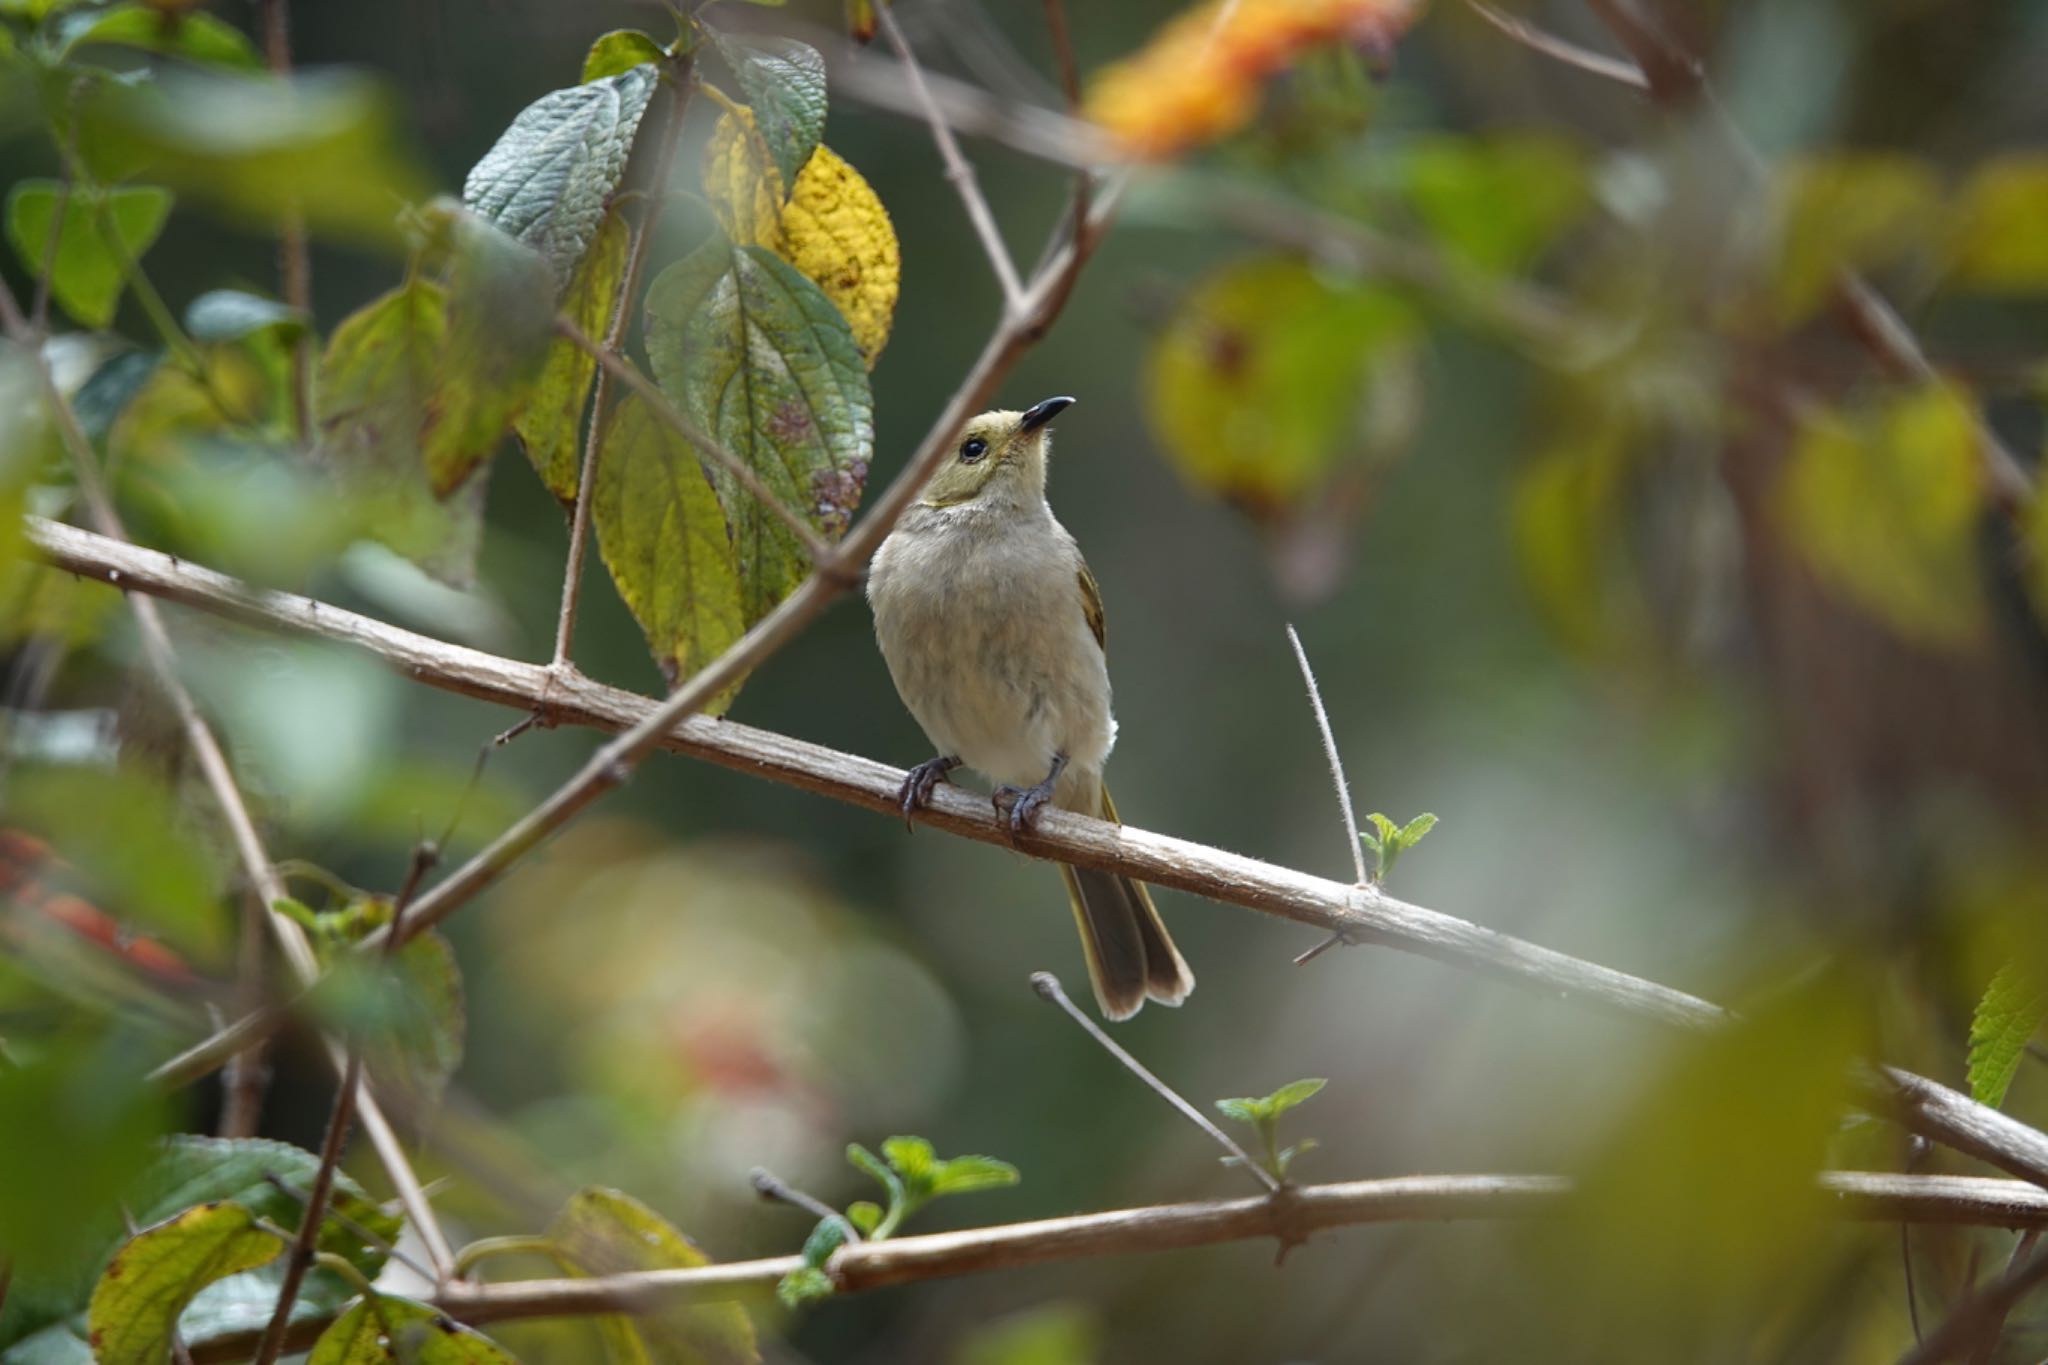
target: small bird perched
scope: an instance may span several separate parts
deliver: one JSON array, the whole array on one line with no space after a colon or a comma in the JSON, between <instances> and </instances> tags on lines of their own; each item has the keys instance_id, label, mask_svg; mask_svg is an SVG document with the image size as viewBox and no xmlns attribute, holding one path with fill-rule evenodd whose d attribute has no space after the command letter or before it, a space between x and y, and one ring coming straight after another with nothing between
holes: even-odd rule
<instances>
[{"instance_id":1,"label":"small bird perched","mask_svg":"<svg viewBox=\"0 0 2048 1365\"><path fill-rule=\"evenodd\" d=\"M1101 771L1115 739L1101 597L1074 539L1055 518L1046 500L1049 422L1076 400L1054 396L1025 411L988 412L968 421L953 451L874 556L867 586L880 646L899 694L940 754L911 771L899 793L906 820L956 766L972 766L996 783L992 800L1015 834L1029 828L1045 804L1116 822ZM1111 1019L1129 1018L1148 998L1178 1006L1195 984L1143 885L1120 875L1062 865L1099 1007Z\"/></svg>"}]
</instances>

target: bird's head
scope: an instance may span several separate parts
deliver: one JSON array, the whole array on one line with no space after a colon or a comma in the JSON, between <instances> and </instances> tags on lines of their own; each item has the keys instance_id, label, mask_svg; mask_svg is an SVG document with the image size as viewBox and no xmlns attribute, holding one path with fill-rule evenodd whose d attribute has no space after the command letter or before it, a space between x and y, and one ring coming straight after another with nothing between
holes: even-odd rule
<instances>
[{"instance_id":1,"label":"bird's head","mask_svg":"<svg viewBox=\"0 0 2048 1365\"><path fill-rule=\"evenodd\" d=\"M1047 399L1022 412L999 410L981 414L964 424L950 455L926 485L921 501L927 506L951 507L993 496L1043 496L1050 421L1075 402L1075 398L1062 396Z\"/></svg>"}]
</instances>

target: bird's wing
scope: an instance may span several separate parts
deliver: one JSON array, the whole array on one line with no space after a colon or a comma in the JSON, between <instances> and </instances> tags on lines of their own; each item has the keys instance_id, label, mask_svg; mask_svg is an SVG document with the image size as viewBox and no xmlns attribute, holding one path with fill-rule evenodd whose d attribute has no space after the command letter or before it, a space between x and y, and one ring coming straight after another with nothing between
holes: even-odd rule
<instances>
[{"instance_id":1,"label":"bird's wing","mask_svg":"<svg viewBox=\"0 0 2048 1365\"><path fill-rule=\"evenodd\" d=\"M1103 605L1098 585L1083 559L1078 566L1078 578L1085 618L1098 644L1106 652L1106 623Z\"/></svg>"}]
</instances>

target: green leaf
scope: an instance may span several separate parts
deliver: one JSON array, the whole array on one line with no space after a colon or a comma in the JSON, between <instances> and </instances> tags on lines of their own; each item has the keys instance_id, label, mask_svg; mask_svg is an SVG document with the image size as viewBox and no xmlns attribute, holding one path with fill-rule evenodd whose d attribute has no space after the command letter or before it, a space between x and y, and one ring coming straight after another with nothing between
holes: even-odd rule
<instances>
[{"instance_id":1,"label":"green leaf","mask_svg":"<svg viewBox=\"0 0 2048 1365\"><path fill-rule=\"evenodd\" d=\"M475 492L443 502L435 498L426 476L425 433L435 415L440 369L448 335L447 303L439 287L416 276L342 321L330 338L319 368L317 419L322 463L339 479L344 493L366 506L377 537L444 579L461 585L470 578L481 524L481 478L472 482Z\"/></svg>"},{"instance_id":2,"label":"green leaf","mask_svg":"<svg viewBox=\"0 0 2048 1365\"><path fill-rule=\"evenodd\" d=\"M883 1218L883 1209L873 1201L859 1200L847 1206L846 1217L864 1237L872 1234Z\"/></svg>"},{"instance_id":3,"label":"green leaf","mask_svg":"<svg viewBox=\"0 0 2048 1365\"><path fill-rule=\"evenodd\" d=\"M1085 1365L1103 1359L1100 1328L1092 1311L1081 1304L1056 1302L1020 1311L968 1331L951 1360L951 1365Z\"/></svg>"},{"instance_id":4,"label":"green leaf","mask_svg":"<svg viewBox=\"0 0 2048 1365\"><path fill-rule=\"evenodd\" d=\"M657 378L670 397L751 468L780 504L805 516L828 539L842 534L866 482L873 441L872 404L865 366L845 319L816 285L771 252L715 239L662 273L647 292L647 346ZM713 474L730 527L741 576L743 619L748 626L762 618L805 578L811 565L803 547L777 517L721 470Z\"/></svg>"},{"instance_id":5,"label":"green leaf","mask_svg":"<svg viewBox=\"0 0 2048 1365\"><path fill-rule=\"evenodd\" d=\"M437 1100L462 1060L466 1032L465 1004L461 976L453 948L439 932L429 931L412 938L387 960L364 961L352 952L355 945L392 921L392 899L384 896L364 896L336 910L313 914L307 925L322 965L331 972L342 970L371 974L382 984L362 1025L378 1080L404 1084L429 1101Z\"/></svg>"},{"instance_id":6,"label":"green leaf","mask_svg":"<svg viewBox=\"0 0 2048 1365\"><path fill-rule=\"evenodd\" d=\"M821 1219L806 1239L802 1252L805 1264L822 1268L836 1251L852 1239L851 1226L846 1220L835 1215Z\"/></svg>"},{"instance_id":7,"label":"green leaf","mask_svg":"<svg viewBox=\"0 0 2048 1365\"><path fill-rule=\"evenodd\" d=\"M599 37L588 50L580 79L586 83L621 74L638 66L663 62L666 55L661 46L646 33L636 30L614 30Z\"/></svg>"},{"instance_id":8,"label":"green leaf","mask_svg":"<svg viewBox=\"0 0 2048 1365\"><path fill-rule=\"evenodd\" d=\"M88 1311L90 1338L99 1365L158 1365L168 1358L179 1315L200 1289L226 1276L267 1263L285 1250L285 1243L273 1233L257 1227L248 1208L228 1201L201 1204L139 1233L118 1251L103 1271Z\"/></svg>"},{"instance_id":9,"label":"green leaf","mask_svg":"<svg viewBox=\"0 0 2048 1365\"><path fill-rule=\"evenodd\" d=\"M92 10L69 15L57 26L56 56L59 61L68 59L76 47L97 44L127 46L185 58L213 66L259 70L265 63L252 42L240 30L210 14L198 11L179 12L159 5L120 4L104 10Z\"/></svg>"},{"instance_id":10,"label":"green leaf","mask_svg":"<svg viewBox=\"0 0 2048 1365\"><path fill-rule=\"evenodd\" d=\"M635 66L628 70L545 95L519 113L499 140L471 170L464 184L463 202L505 232L542 253L558 285L565 288L601 224L608 201L621 180L635 136L659 78L653 67Z\"/></svg>"},{"instance_id":11,"label":"green leaf","mask_svg":"<svg viewBox=\"0 0 2048 1365\"><path fill-rule=\"evenodd\" d=\"M565 507L572 507L578 493L583 419L597 363L584 349L564 337L552 342L543 368L533 387L531 398L513 424L528 458L548 488ZM631 235L622 216L609 210L562 299L561 310L588 336L601 342L607 333L627 261Z\"/></svg>"},{"instance_id":12,"label":"green leaf","mask_svg":"<svg viewBox=\"0 0 2048 1365\"><path fill-rule=\"evenodd\" d=\"M138 260L156 239L171 209L172 195L159 187L133 186L107 190L67 187L53 180L22 180L9 193L6 206L7 234L24 268L32 277L41 275L46 260L52 261L51 294L81 326L101 329L110 324L125 283L124 261Z\"/></svg>"},{"instance_id":13,"label":"green leaf","mask_svg":"<svg viewBox=\"0 0 2048 1365\"><path fill-rule=\"evenodd\" d=\"M388 1295L380 1295L355 1303L320 1336L307 1359L307 1365L389 1365L396 1360L411 1365L517 1365L515 1357L484 1336L450 1318L430 1305Z\"/></svg>"},{"instance_id":14,"label":"green leaf","mask_svg":"<svg viewBox=\"0 0 2048 1365\"><path fill-rule=\"evenodd\" d=\"M713 32L712 39L720 54L732 68L780 176L781 191L785 197L822 137L828 104L824 61L820 53L809 45L787 38Z\"/></svg>"},{"instance_id":15,"label":"green leaf","mask_svg":"<svg viewBox=\"0 0 2048 1365\"><path fill-rule=\"evenodd\" d=\"M1379 812L1373 812L1366 817L1373 825L1378 837L1376 841L1383 845L1393 842L1400 830L1400 826L1390 818Z\"/></svg>"},{"instance_id":16,"label":"green leaf","mask_svg":"<svg viewBox=\"0 0 2048 1365\"><path fill-rule=\"evenodd\" d=\"M421 450L432 491L443 499L458 487L495 451L545 363L553 335L554 289L547 263L535 252L475 215L459 211L453 214L452 258L447 289L446 343L439 351Z\"/></svg>"},{"instance_id":17,"label":"green leaf","mask_svg":"<svg viewBox=\"0 0 2048 1365\"><path fill-rule=\"evenodd\" d=\"M785 1308L794 1310L807 1303L831 1297L835 1290L833 1282L823 1270L809 1266L802 1266L785 1275L777 1284L776 1297Z\"/></svg>"},{"instance_id":18,"label":"green leaf","mask_svg":"<svg viewBox=\"0 0 2048 1365\"><path fill-rule=\"evenodd\" d=\"M229 940L231 921L221 901L220 871L203 855L203 840L190 813L174 792L137 771L75 767L22 769L9 776L8 822L43 836L63 861L47 871L55 889L77 889L89 900L158 932L173 946L209 965L219 961Z\"/></svg>"},{"instance_id":19,"label":"green leaf","mask_svg":"<svg viewBox=\"0 0 2048 1365\"><path fill-rule=\"evenodd\" d=\"M1979 567L1978 527L1983 491L1978 465L1976 422L1970 398L1948 383L1933 383L1849 413L1816 411L1805 414L1778 489L1776 508L1793 542L1822 581L1909 640L1950 648L1966 647L1982 635L1986 612Z\"/></svg>"},{"instance_id":20,"label":"green leaf","mask_svg":"<svg viewBox=\"0 0 2048 1365\"><path fill-rule=\"evenodd\" d=\"M927 1140L916 1136L894 1136L882 1141L882 1155L902 1180L905 1188L914 1195L928 1191L938 1164L933 1147Z\"/></svg>"},{"instance_id":21,"label":"green leaf","mask_svg":"<svg viewBox=\"0 0 2048 1365\"><path fill-rule=\"evenodd\" d=\"M2048 989L2037 973L2017 963L2007 963L1994 974L1975 1010L1970 1029L1967 1074L1972 1096L1980 1103L1996 1108L2001 1106L2029 1042L2048 1019Z\"/></svg>"},{"instance_id":22,"label":"green leaf","mask_svg":"<svg viewBox=\"0 0 2048 1365\"><path fill-rule=\"evenodd\" d=\"M1398 838L1403 849L1412 848L1438 824L1438 817L1432 813L1424 813L1414 818L1401 828Z\"/></svg>"},{"instance_id":23,"label":"green leaf","mask_svg":"<svg viewBox=\"0 0 2048 1365\"><path fill-rule=\"evenodd\" d=\"M1948 253L1952 281L1965 288L1998 293L2038 293L2048 289L2048 234L2041 229L2048 220L2048 156L2038 152L2019 152L1991 158L1974 170L1957 197Z\"/></svg>"},{"instance_id":24,"label":"green leaf","mask_svg":"<svg viewBox=\"0 0 2048 1365\"><path fill-rule=\"evenodd\" d=\"M236 342L266 332L274 332L288 341L307 331L308 321L302 313L279 301L239 290L219 289L201 294L188 305L184 319L186 330L196 342Z\"/></svg>"},{"instance_id":25,"label":"green leaf","mask_svg":"<svg viewBox=\"0 0 2048 1365\"><path fill-rule=\"evenodd\" d=\"M144 175L211 203L224 215L269 230L296 212L318 234L364 245L397 248L405 244L399 221L403 206L424 198L430 180L402 147L392 101L382 85L358 73L330 70L289 77L170 71L145 84L102 83L80 105L80 147L99 180L115 183Z\"/></svg>"},{"instance_id":26,"label":"green leaf","mask_svg":"<svg viewBox=\"0 0 2048 1365\"><path fill-rule=\"evenodd\" d=\"M1216 1100L1216 1106L1225 1116L1237 1121L1249 1124L1255 1124L1270 1116L1269 1100L1246 1097L1235 1097Z\"/></svg>"},{"instance_id":27,"label":"green leaf","mask_svg":"<svg viewBox=\"0 0 2048 1365\"><path fill-rule=\"evenodd\" d=\"M699 1267L711 1264L710 1258L652 1210L619 1191L590 1186L573 1194L548 1229L559 1259L576 1274L598 1276L635 1271ZM633 1318L609 1317L598 1320L609 1357L618 1365L639 1362L661 1365L754 1365L760 1358L753 1326L744 1309L729 1302L667 1309Z\"/></svg>"},{"instance_id":28,"label":"green leaf","mask_svg":"<svg viewBox=\"0 0 2048 1365\"><path fill-rule=\"evenodd\" d=\"M1371 449L1362 421L1361 395L1372 387L1373 376L1406 364L1415 325L1411 309L1389 293L1332 283L1298 259L1260 258L1229 266L1201 282L1184 300L1150 349L1144 373L1145 412L1169 462L1192 486L1260 514L1281 514L1309 497L1342 458Z\"/></svg>"},{"instance_id":29,"label":"green leaf","mask_svg":"<svg viewBox=\"0 0 2048 1365\"><path fill-rule=\"evenodd\" d=\"M744 633L741 575L718 498L693 448L659 418L639 396L628 394L610 408L601 440L591 511L600 552L618 590L641 627L657 662L671 687L712 661ZM722 713L737 692L737 684L705 707L708 714Z\"/></svg>"},{"instance_id":30,"label":"green leaf","mask_svg":"<svg viewBox=\"0 0 2048 1365\"><path fill-rule=\"evenodd\" d=\"M1327 1084L1326 1078L1304 1078L1282 1086L1267 1096L1263 1102L1267 1113L1276 1117L1301 1104L1321 1091Z\"/></svg>"},{"instance_id":31,"label":"green leaf","mask_svg":"<svg viewBox=\"0 0 2048 1365\"><path fill-rule=\"evenodd\" d=\"M1583 151L1567 139L1540 133L1504 133L1489 135L1441 135L1418 139L1409 152L1406 166L1408 194L1416 212L1447 253L1493 275L1521 271L1588 209L1592 201Z\"/></svg>"},{"instance_id":32,"label":"green leaf","mask_svg":"<svg viewBox=\"0 0 2048 1365\"><path fill-rule=\"evenodd\" d=\"M994 1158L978 1155L962 1155L939 1162L930 1177L929 1190L932 1197L962 1194L1017 1185L1022 1177L1015 1166Z\"/></svg>"}]
</instances>

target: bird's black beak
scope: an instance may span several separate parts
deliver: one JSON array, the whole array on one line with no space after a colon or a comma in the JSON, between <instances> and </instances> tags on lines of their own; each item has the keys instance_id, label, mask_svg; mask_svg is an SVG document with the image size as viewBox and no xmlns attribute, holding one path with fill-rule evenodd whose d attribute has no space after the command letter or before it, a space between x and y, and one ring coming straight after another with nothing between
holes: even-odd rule
<instances>
[{"instance_id":1,"label":"bird's black beak","mask_svg":"<svg viewBox=\"0 0 2048 1365\"><path fill-rule=\"evenodd\" d=\"M1069 396L1057 396L1042 401L1025 411L1021 416L1019 427L1020 432L1029 433L1042 427L1078 400Z\"/></svg>"}]
</instances>

